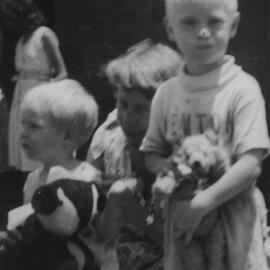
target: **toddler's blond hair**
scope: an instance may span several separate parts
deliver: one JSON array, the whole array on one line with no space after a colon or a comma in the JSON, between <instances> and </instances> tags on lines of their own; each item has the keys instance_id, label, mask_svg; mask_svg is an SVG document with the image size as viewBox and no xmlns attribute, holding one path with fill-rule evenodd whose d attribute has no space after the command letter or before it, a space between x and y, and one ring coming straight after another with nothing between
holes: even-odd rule
<instances>
[{"instance_id":1,"label":"toddler's blond hair","mask_svg":"<svg viewBox=\"0 0 270 270\"><path fill-rule=\"evenodd\" d=\"M58 128L66 130L71 134L75 147L77 148L83 144L90 136L97 124L98 118L98 106L94 98L84 90L81 84L74 80L66 79L61 81L42 84L31 89L25 96L21 106L21 110L28 110L33 111L39 115L39 116L47 118L50 123Z\"/></svg>"}]
</instances>

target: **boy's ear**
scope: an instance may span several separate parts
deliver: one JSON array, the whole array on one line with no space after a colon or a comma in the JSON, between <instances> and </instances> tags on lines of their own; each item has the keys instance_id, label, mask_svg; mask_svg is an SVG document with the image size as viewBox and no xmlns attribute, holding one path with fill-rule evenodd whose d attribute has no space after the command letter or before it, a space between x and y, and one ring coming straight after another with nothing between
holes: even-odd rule
<instances>
[{"instance_id":1,"label":"boy's ear","mask_svg":"<svg viewBox=\"0 0 270 270\"><path fill-rule=\"evenodd\" d=\"M173 30L171 26L167 17L165 16L163 20L163 24L166 30L168 37L170 41L174 42L174 35Z\"/></svg>"},{"instance_id":2,"label":"boy's ear","mask_svg":"<svg viewBox=\"0 0 270 270\"><path fill-rule=\"evenodd\" d=\"M230 37L232 38L236 35L238 28L238 27L240 20L240 14L239 12L235 12L233 19L233 22L231 28L231 33Z\"/></svg>"}]
</instances>

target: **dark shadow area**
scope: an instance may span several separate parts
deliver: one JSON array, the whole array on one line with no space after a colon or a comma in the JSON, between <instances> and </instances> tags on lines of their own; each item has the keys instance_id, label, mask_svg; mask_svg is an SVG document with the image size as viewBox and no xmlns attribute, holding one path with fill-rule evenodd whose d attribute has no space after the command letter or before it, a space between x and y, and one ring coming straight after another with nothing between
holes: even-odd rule
<instances>
[{"instance_id":1,"label":"dark shadow area","mask_svg":"<svg viewBox=\"0 0 270 270\"><path fill-rule=\"evenodd\" d=\"M0 173L0 230L1 230L6 227L7 218L6 213L10 210L22 204L23 202L23 187L26 180L27 174L16 170L10 170Z\"/></svg>"}]
</instances>

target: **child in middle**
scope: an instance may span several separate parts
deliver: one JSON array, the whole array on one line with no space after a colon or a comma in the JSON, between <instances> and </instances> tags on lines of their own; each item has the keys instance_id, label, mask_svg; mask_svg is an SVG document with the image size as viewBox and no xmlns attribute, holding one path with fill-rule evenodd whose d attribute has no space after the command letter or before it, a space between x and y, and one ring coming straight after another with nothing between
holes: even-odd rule
<instances>
[{"instance_id":1,"label":"child in middle","mask_svg":"<svg viewBox=\"0 0 270 270\"><path fill-rule=\"evenodd\" d=\"M88 160L103 172L103 184L108 187L116 180L131 177L141 178L145 186L145 200L149 195L150 185L154 178L145 168L143 157L139 151L139 147L147 129L151 101L154 94L159 85L166 80L175 75L181 64L181 58L178 53L167 46L159 43L155 44L149 40L145 40L133 46L124 54L108 63L105 69L105 74L111 84L115 90L116 104L116 109L109 115L107 119L98 129L94 135L88 154ZM135 239L143 239L140 241L134 240L132 243L130 235L124 239L128 241L128 244L120 238L118 246L120 269L146 269L158 259L161 265L162 253L144 236L139 238L135 228L131 230L130 225L128 234L135 235ZM134 259L127 257L132 257L131 252L136 255ZM143 249L145 254L138 256L142 251ZM118 269L117 264L112 270Z\"/></svg>"}]
</instances>

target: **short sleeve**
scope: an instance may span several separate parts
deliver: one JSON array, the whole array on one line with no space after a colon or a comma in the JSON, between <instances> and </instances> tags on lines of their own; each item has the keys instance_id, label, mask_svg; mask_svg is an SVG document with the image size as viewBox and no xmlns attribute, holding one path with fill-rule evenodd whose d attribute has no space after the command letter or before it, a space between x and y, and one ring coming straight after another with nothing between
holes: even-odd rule
<instances>
[{"instance_id":1,"label":"short sleeve","mask_svg":"<svg viewBox=\"0 0 270 270\"><path fill-rule=\"evenodd\" d=\"M270 151L269 150L269 141L264 98L263 97L259 86L255 79L251 79L248 84L246 83L244 88L239 92L234 101L234 108L233 120L234 124L233 151L236 155L242 154L247 151L254 149L262 149L266 152Z\"/></svg>"},{"instance_id":2,"label":"short sleeve","mask_svg":"<svg viewBox=\"0 0 270 270\"><path fill-rule=\"evenodd\" d=\"M151 103L150 118L147 132L143 140L141 145L140 150L144 152L153 152L161 154L167 154L168 146L166 142L165 135L165 121L166 123L165 113L167 100L165 94L166 89L161 86L157 91Z\"/></svg>"}]
</instances>

